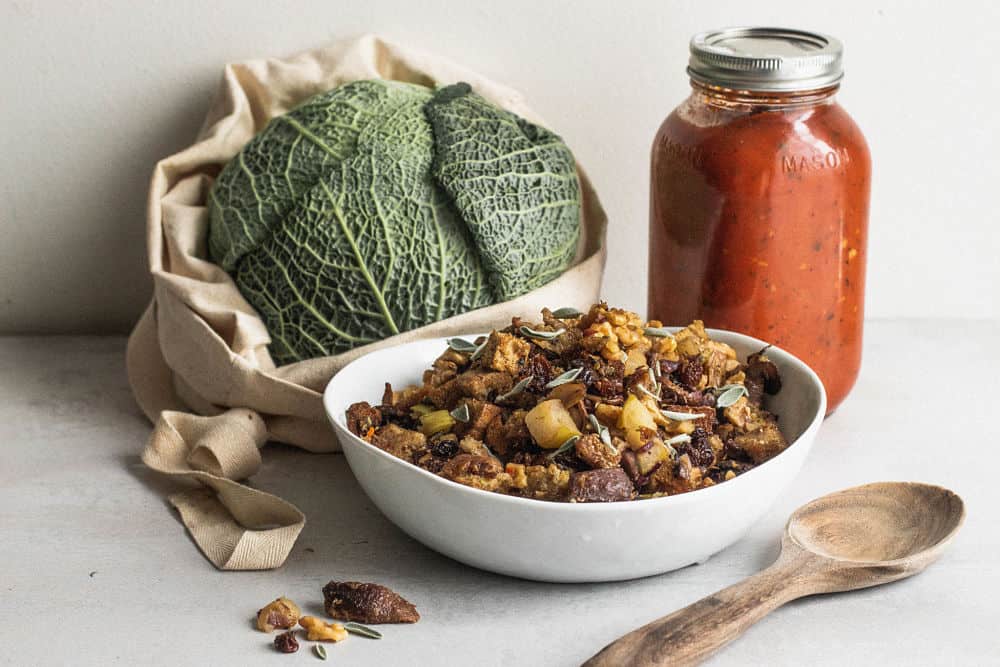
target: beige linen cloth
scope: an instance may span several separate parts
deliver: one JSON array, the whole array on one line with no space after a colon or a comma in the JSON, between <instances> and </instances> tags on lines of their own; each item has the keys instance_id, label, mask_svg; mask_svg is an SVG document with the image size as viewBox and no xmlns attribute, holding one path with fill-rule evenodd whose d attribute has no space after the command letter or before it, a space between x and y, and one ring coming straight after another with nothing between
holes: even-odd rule
<instances>
[{"instance_id":1,"label":"beige linen cloth","mask_svg":"<svg viewBox=\"0 0 1000 667\"><path fill-rule=\"evenodd\" d=\"M241 295L227 273L206 259L208 215L204 203L215 174L271 119L313 95L352 80L378 78L402 80L433 86L465 81L486 98L529 119L538 120L517 92L437 57L407 49L371 35L281 59L257 60L226 66L220 88L194 145L157 163L151 180L147 216L148 259L154 285L154 299L132 332L127 349L128 376L138 403L155 426L141 459L148 467L178 479L185 489L168 498L201 550L216 567L227 570L271 569L283 564L306 520L295 506L273 495L239 482L255 474L261 463L260 447L270 440L291 444L314 453L340 451L322 406L321 394L332 375L353 359L373 350L421 338L474 332L508 324L512 315L531 316L544 306L584 308L598 297L605 259L604 241L606 218L589 183L581 173L584 198L584 231L575 265L556 280L514 300L470 312L338 355L276 367L268 353L269 336L261 319Z\"/></svg>"}]
</instances>

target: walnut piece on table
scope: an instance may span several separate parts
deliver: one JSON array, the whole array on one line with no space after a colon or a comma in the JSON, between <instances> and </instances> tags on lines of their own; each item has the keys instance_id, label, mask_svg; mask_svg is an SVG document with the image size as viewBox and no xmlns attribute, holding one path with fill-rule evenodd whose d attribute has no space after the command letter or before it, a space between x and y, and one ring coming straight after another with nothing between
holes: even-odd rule
<instances>
[{"instance_id":1,"label":"walnut piece on table","mask_svg":"<svg viewBox=\"0 0 1000 667\"><path fill-rule=\"evenodd\" d=\"M375 583L343 582L330 581L323 589L325 608L328 615L335 619L370 624L399 623L416 623L420 617L415 606L387 587Z\"/></svg>"},{"instance_id":2,"label":"walnut piece on table","mask_svg":"<svg viewBox=\"0 0 1000 667\"><path fill-rule=\"evenodd\" d=\"M288 629L294 627L298 621L301 614L299 607L288 598L280 597L259 610L257 614L256 627L262 632L271 632L276 629Z\"/></svg>"},{"instance_id":3,"label":"walnut piece on table","mask_svg":"<svg viewBox=\"0 0 1000 667\"><path fill-rule=\"evenodd\" d=\"M340 642L347 638L348 632L342 624L338 623L328 623L319 618L311 616L304 616L299 620L299 624L307 631L307 639L311 641L327 641Z\"/></svg>"}]
</instances>

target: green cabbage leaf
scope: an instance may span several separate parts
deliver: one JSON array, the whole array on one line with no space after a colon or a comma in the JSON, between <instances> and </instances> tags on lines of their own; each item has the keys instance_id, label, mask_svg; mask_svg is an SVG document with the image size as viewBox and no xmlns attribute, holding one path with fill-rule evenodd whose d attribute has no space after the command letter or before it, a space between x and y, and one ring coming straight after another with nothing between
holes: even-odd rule
<instances>
[{"instance_id":1,"label":"green cabbage leaf","mask_svg":"<svg viewBox=\"0 0 1000 667\"><path fill-rule=\"evenodd\" d=\"M572 263L579 237L580 191L572 154L557 136L487 102L463 83L435 90L411 84L374 80L353 82L314 97L287 114L276 118L224 167L209 194L209 252L212 259L231 274L239 290L264 320L272 339L270 352L278 364L334 354L445 318L518 296L556 277Z\"/></svg>"}]
</instances>

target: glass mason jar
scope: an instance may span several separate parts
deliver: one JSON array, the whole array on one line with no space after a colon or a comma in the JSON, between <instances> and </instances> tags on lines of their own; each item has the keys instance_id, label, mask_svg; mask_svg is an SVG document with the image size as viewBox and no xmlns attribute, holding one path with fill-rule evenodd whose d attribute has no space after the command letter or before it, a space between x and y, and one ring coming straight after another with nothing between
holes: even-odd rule
<instances>
[{"instance_id":1,"label":"glass mason jar","mask_svg":"<svg viewBox=\"0 0 1000 667\"><path fill-rule=\"evenodd\" d=\"M861 131L834 98L842 76L842 49L839 41L821 34L774 28L738 28L699 34L692 39L689 69L692 94L664 120L652 145L648 316L671 325L681 325L702 318L707 326L743 332L786 349L807 362L821 377L828 395L828 412L832 412L848 394L856 379L861 363L866 251L871 169L869 151Z\"/></svg>"}]
</instances>

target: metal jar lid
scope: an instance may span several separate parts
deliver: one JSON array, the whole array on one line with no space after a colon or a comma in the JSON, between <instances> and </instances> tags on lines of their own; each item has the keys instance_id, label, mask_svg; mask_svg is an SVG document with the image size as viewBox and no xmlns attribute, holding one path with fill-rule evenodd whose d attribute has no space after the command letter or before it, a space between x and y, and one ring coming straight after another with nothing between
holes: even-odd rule
<instances>
[{"instance_id":1,"label":"metal jar lid","mask_svg":"<svg viewBox=\"0 0 1000 667\"><path fill-rule=\"evenodd\" d=\"M705 84L738 90L759 91L802 91L819 89L836 84L843 77L842 46L839 40L824 34L784 28L764 27L741 27L710 31L695 35L690 42L690 58L687 72L692 79Z\"/></svg>"}]
</instances>

